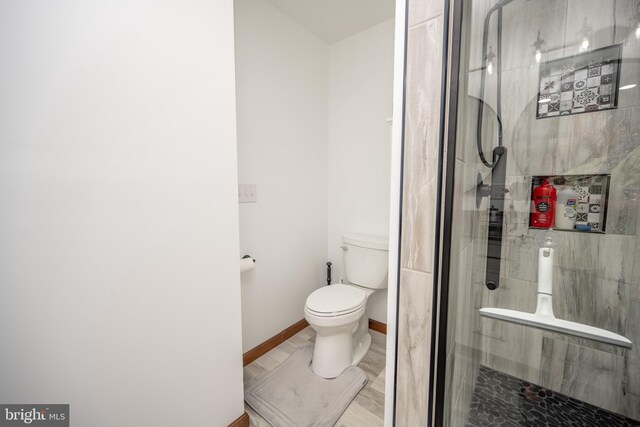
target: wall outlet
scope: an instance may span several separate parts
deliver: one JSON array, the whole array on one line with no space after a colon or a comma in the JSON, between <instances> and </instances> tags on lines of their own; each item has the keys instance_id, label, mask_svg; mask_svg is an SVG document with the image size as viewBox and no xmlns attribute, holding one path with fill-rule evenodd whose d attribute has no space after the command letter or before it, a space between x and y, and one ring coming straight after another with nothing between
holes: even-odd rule
<instances>
[{"instance_id":1,"label":"wall outlet","mask_svg":"<svg viewBox=\"0 0 640 427\"><path fill-rule=\"evenodd\" d=\"M238 189L238 195L239 203L257 203L257 184L239 184Z\"/></svg>"}]
</instances>

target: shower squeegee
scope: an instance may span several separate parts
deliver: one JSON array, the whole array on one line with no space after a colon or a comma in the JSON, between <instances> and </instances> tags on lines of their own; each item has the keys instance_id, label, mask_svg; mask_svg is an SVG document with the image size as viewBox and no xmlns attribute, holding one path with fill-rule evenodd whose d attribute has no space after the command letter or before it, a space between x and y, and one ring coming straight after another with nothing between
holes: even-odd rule
<instances>
[{"instance_id":1,"label":"shower squeegee","mask_svg":"<svg viewBox=\"0 0 640 427\"><path fill-rule=\"evenodd\" d=\"M535 239L540 244L538 263L538 277L537 308L535 313L530 313L514 310L495 308L483 308L479 310L481 315L492 318L577 336L628 348L632 348L632 342L625 337L610 331L579 323L555 318L553 311L552 298L553 255L557 240L551 232L540 234L541 239Z\"/></svg>"}]
</instances>

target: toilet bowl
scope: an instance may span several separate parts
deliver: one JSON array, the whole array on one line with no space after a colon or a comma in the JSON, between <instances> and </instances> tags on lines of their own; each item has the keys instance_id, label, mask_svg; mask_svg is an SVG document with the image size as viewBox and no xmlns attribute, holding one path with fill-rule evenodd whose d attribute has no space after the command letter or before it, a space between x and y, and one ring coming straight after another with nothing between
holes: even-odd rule
<instances>
[{"instance_id":1,"label":"toilet bowl","mask_svg":"<svg viewBox=\"0 0 640 427\"><path fill-rule=\"evenodd\" d=\"M316 337L312 362L312 369L316 374L325 378L335 378L347 367L359 363L370 346L370 336L368 342L354 348L354 335L358 329L365 313L367 296L365 292L350 285L336 284L319 289L310 295L306 302L304 312L305 318L316 332Z\"/></svg>"},{"instance_id":2,"label":"toilet bowl","mask_svg":"<svg viewBox=\"0 0 640 427\"><path fill-rule=\"evenodd\" d=\"M361 235L345 235L343 239L343 255L345 266L345 277L349 283L325 286L316 290L307 298L304 310L305 318L316 333L312 366L313 372L324 378L335 378L348 367L359 363L365 356L371 345L371 337L368 331L369 319L366 310L366 304L369 296L377 290L387 288L388 244L386 238Z\"/></svg>"}]
</instances>

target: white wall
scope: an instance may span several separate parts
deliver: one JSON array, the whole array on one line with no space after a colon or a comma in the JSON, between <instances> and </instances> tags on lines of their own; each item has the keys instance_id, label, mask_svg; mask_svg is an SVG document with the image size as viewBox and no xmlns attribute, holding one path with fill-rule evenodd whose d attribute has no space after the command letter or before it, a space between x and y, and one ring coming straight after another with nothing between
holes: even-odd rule
<instances>
[{"instance_id":1,"label":"white wall","mask_svg":"<svg viewBox=\"0 0 640 427\"><path fill-rule=\"evenodd\" d=\"M341 235L350 232L387 236L389 231L389 199L391 166L391 128L386 119L392 116L394 23L392 19L334 44L330 48L329 99L329 134L328 181L329 189L328 252L329 258L334 264L333 282L338 282L343 273L341 242ZM381 291L371 296L368 306L369 317L386 323L386 291Z\"/></svg>"},{"instance_id":2,"label":"white wall","mask_svg":"<svg viewBox=\"0 0 640 427\"><path fill-rule=\"evenodd\" d=\"M72 426L224 426L243 413L237 207L232 2L187 0L155 2L64 0L55 1L5 0L0 5L0 249L0 403L70 403Z\"/></svg>"},{"instance_id":3,"label":"white wall","mask_svg":"<svg viewBox=\"0 0 640 427\"><path fill-rule=\"evenodd\" d=\"M390 214L389 235L389 273L389 285L387 295L387 331L385 367L386 371L385 384L385 397L384 426L392 426L395 419L395 387L397 352L397 320L398 284L399 259L401 214L400 209L402 197L401 185L402 179L402 151L404 104L404 91L406 36L406 2L397 0L395 4L395 13L393 75L393 115L391 153L390 202L389 210Z\"/></svg>"},{"instance_id":4,"label":"white wall","mask_svg":"<svg viewBox=\"0 0 640 427\"><path fill-rule=\"evenodd\" d=\"M239 182L257 185L257 203L240 204L240 255L251 254L257 261L255 269L242 275L243 346L245 351L266 340L304 317L303 309L306 298L313 290L325 284L327 255L327 122L328 100L328 46L264 0L235 0Z\"/></svg>"}]
</instances>

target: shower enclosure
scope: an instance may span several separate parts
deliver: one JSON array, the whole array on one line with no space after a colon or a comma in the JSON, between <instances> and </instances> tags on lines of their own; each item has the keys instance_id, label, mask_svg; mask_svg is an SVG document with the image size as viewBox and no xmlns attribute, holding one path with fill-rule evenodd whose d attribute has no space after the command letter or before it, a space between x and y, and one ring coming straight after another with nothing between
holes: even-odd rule
<instances>
[{"instance_id":1,"label":"shower enclosure","mask_svg":"<svg viewBox=\"0 0 640 427\"><path fill-rule=\"evenodd\" d=\"M451 74L445 181L441 287L437 319L438 340L433 391L435 425L456 426L539 425L640 425L640 0L457 0L452 2Z\"/></svg>"}]
</instances>

